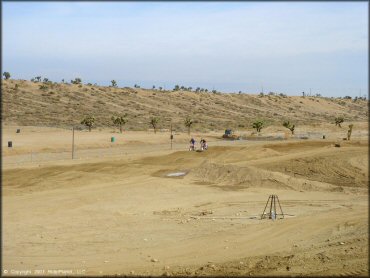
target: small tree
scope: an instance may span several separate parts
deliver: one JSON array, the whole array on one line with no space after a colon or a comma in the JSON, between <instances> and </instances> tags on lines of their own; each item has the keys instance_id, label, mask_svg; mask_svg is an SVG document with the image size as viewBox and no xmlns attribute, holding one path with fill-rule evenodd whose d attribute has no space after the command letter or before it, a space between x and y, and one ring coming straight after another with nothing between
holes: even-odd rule
<instances>
[{"instance_id":1,"label":"small tree","mask_svg":"<svg viewBox=\"0 0 370 278\"><path fill-rule=\"evenodd\" d=\"M75 78L75 80L71 80L71 83L74 84L81 84L82 82L81 78Z\"/></svg>"},{"instance_id":2,"label":"small tree","mask_svg":"<svg viewBox=\"0 0 370 278\"><path fill-rule=\"evenodd\" d=\"M174 89L172 90L177 91L180 89L179 85L175 85Z\"/></svg>"},{"instance_id":3,"label":"small tree","mask_svg":"<svg viewBox=\"0 0 370 278\"><path fill-rule=\"evenodd\" d=\"M257 132L260 132L261 130L264 126L264 122L261 120L256 120L252 125L253 128L257 130Z\"/></svg>"},{"instance_id":4,"label":"small tree","mask_svg":"<svg viewBox=\"0 0 370 278\"><path fill-rule=\"evenodd\" d=\"M5 79L9 79L11 76L9 72L4 72L3 75Z\"/></svg>"},{"instance_id":5,"label":"small tree","mask_svg":"<svg viewBox=\"0 0 370 278\"><path fill-rule=\"evenodd\" d=\"M126 114L122 116L118 116L116 117L112 116L111 118L113 122L113 124L119 127L120 133L122 133L122 130L123 124L124 126L127 122L127 118L126 120L127 114Z\"/></svg>"},{"instance_id":6,"label":"small tree","mask_svg":"<svg viewBox=\"0 0 370 278\"><path fill-rule=\"evenodd\" d=\"M95 120L94 116L87 116L81 121L81 125L82 124L88 127L89 129L89 131L90 133L92 128L95 124Z\"/></svg>"},{"instance_id":7,"label":"small tree","mask_svg":"<svg viewBox=\"0 0 370 278\"><path fill-rule=\"evenodd\" d=\"M154 86L153 84L152 89L155 90L156 86L155 88L155 84Z\"/></svg>"},{"instance_id":8,"label":"small tree","mask_svg":"<svg viewBox=\"0 0 370 278\"><path fill-rule=\"evenodd\" d=\"M190 117L186 117L185 122L184 120L184 124L188 129L188 133L190 136L190 131L191 127L194 122L193 121Z\"/></svg>"},{"instance_id":9,"label":"small tree","mask_svg":"<svg viewBox=\"0 0 370 278\"><path fill-rule=\"evenodd\" d=\"M341 129L341 123L345 122L344 121L344 118L342 117L336 117L335 120L335 125L340 127Z\"/></svg>"},{"instance_id":10,"label":"small tree","mask_svg":"<svg viewBox=\"0 0 370 278\"><path fill-rule=\"evenodd\" d=\"M157 117L152 117L150 120L150 124L153 128L154 129L154 133L156 133L157 129L157 126L159 122L159 118Z\"/></svg>"},{"instance_id":11,"label":"small tree","mask_svg":"<svg viewBox=\"0 0 370 278\"><path fill-rule=\"evenodd\" d=\"M292 135L294 134L295 125L293 125L288 121L284 121L283 124L283 126L287 128L291 131Z\"/></svg>"},{"instance_id":12,"label":"small tree","mask_svg":"<svg viewBox=\"0 0 370 278\"><path fill-rule=\"evenodd\" d=\"M111 80L111 87L117 87L117 82L115 80Z\"/></svg>"},{"instance_id":13,"label":"small tree","mask_svg":"<svg viewBox=\"0 0 370 278\"><path fill-rule=\"evenodd\" d=\"M36 82L41 82L41 76L37 76L34 78L38 81Z\"/></svg>"}]
</instances>

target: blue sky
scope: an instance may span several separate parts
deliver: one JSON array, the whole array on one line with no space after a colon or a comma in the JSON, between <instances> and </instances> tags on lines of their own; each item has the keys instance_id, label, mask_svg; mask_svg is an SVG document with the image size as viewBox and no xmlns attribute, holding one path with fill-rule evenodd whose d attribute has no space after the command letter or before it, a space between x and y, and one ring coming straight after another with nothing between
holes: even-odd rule
<instances>
[{"instance_id":1,"label":"blue sky","mask_svg":"<svg viewBox=\"0 0 370 278\"><path fill-rule=\"evenodd\" d=\"M321 94L325 96L355 96L368 94L368 2L199 2L49 2L3 2L2 17L2 66L4 71L9 71L14 79L29 79L38 75L57 81L81 77L82 81L107 85L113 79L117 80L119 86L132 86L136 83L143 87L160 86L172 89L175 84L196 87L214 88L226 92L238 92L259 93L263 85L265 93L271 91L299 95L303 91Z\"/></svg>"}]
</instances>

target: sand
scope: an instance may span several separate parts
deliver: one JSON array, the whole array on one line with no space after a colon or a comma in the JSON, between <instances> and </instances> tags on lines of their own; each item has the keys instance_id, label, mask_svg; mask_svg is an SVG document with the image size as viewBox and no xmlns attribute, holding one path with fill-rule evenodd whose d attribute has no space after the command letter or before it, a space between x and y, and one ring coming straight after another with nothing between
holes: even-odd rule
<instances>
[{"instance_id":1,"label":"sand","mask_svg":"<svg viewBox=\"0 0 370 278\"><path fill-rule=\"evenodd\" d=\"M202 135L209 140L209 150L202 152L187 152L189 136L185 133L178 133L172 151L169 144L169 132L135 132L113 133L117 140L113 145L110 141L111 130L76 133L77 159L70 160L71 130L21 126L21 134L14 134L16 126L5 126L2 147L12 138L14 148L3 152L2 192L3 224L3 273L17 275L24 271L31 275L47 274L88 275L250 275L254 276L263 275L351 275L368 276L368 152L367 133L357 132L350 142L341 141L341 148L333 147L341 135L337 129L327 133L327 139L314 138L303 140L291 138L275 141L224 141L219 139L223 133L192 134L199 140ZM278 195L286 218L274 221L259 219L270 193ZM39 155L44 155L44 159L29 161L24 159L32 150ZM185 176L167 176L181 171ZM268 132L277 134L278 129L269 128ZM63 151L67 157L56 157Z\"/></svg>"}]
</instances>

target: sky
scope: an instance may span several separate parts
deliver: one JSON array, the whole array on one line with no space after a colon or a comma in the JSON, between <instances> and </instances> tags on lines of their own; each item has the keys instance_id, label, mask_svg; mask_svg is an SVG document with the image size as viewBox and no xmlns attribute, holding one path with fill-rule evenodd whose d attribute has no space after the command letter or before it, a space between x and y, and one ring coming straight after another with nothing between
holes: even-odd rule
<instances>
[{"instance_id":1,"label":"sky","mask_svg":"<svg viewBox=\"0 0 370 278\"><path fill-rule=\"evenodd\" d=\"M176 84L194 88L201 87L225 92L266 93L271 91L291 95L300 95L303 91L324 96L351 96L368 95L368 2L164 2L6 2L2 1L2 69L9 72L14 79L29 79L40 75L54 81L69 80L79 77L86 83L96 83L100 85L108 85L112 79L116 80L119 87L138 85L148 88L161 86L171 90Z\"/></svg>"}]
</instances>

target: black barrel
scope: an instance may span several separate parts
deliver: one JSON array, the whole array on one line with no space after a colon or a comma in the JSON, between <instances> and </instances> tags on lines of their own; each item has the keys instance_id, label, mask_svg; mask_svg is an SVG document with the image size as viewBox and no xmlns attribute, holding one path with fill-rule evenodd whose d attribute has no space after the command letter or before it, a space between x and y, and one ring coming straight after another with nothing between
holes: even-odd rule
<instances>
[{"instance_id":1,"label":"black barrel","mask_svg":"<svg viewBox=\"0 0 370 278\"><path fill-rule=\"evenodd\" d=\"M8 147L11 148L12 148L12 141L8 141Z\"/></svg>"},{"instance_id":2,"label":"black barrel","mask_svg":"<svg viewBox=\"0 0 370 278\"><path fill-rule=\"evenodd\" d=\"M20 133L20 129L18 129L17 128L16 133Z\"/></svg>"}]
</instances>

